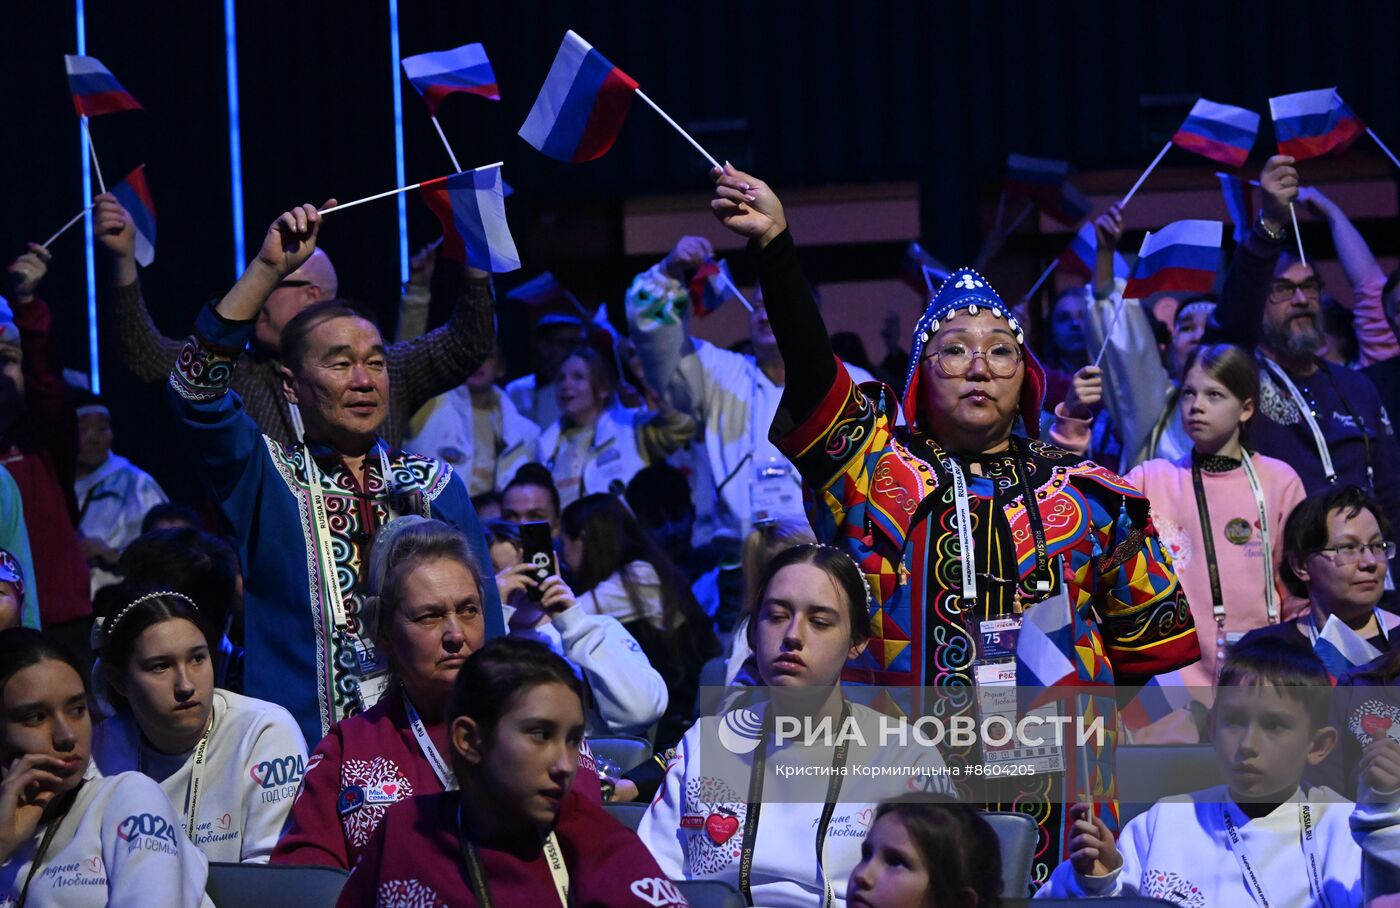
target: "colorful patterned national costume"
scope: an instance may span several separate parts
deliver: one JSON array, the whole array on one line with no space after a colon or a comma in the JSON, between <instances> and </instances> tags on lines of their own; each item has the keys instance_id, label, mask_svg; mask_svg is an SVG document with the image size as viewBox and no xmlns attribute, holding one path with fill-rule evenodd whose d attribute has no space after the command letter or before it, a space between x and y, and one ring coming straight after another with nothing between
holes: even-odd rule
<instances>
[{"instance_id":1,"label":"colorful patterned national costume","mask_svg":"<svg viewBox=\"0 0 1400 908\"><path fill-rule=\"evenodd\" d=\"M1138 684L1200 658L1188 604L1149 519L1148 501L1117 475L1083 458L1045 443L1013 436L1008 449L994 454L954 454L941 448L923 428L900 424L900 403L884 384L855 386L832 353L789 234L784 233L759 252L760 273L768 314L789 373L786 393L772 430L773 441L798 467L813 497L811 517L819 538L841 546L855 559L871 585L873 636L864 654L848 666L847 681L900 686L972 686L978 620L1008 616L1048 595L1036 582L1049 580L1051 594L1067 586L1071 612L1065 656L1072 668L1064 683L1080 685ZM1000 299L979 275L964 269L949 277L916 328L903 411L911 419L918 411L919 364L926 344L944 320L960 309L986 309L1004 319L1020 343L1022 333ZM1042 879L1061 859L1062 806L1049 803L1048 783L1034 791L1009 791L1006 799L1035 817L1043 827L1035 877ZM965 614L950 456L967 478L974 539L977 594L975 614ZM1025 375L1019 405L1026 427L1035 432L1044 384L1043 371L1029 350L1022 347ZM1095 753L1094 792L1109 799L1104 820L1116 828L1110 751ZM1048 550L1038 559L1024 489L1032 489Z\"/></svg>"},{"instance_id":2,"label":"colorful patterned national costume","mask_svg":"<svg viewBox=\"0 0 1400 908\"><path fill-rule=\"evenodd\" d=\"M293 714L312 748L324 736L332 723L362 710L356 656L348 638L359 633L360 573L378 527L394 516L412 513L444 520L465 532L481 565L492 563L464 484L442 461L390 449L381 438L365 457L364 485L335 452L317 445L284 445L261 433L228 383L255 323L224 320L212 307L204 309L170 376L169 394L207 479L236 535L245 579L246 694L282 705ZM336 564L336 575L348 618L346 633L336 631L314 534L305 456L308 448L316 460ZM488 637L505 633L496 586L488 581L483 589ZM386 493L381 454L388 460L390 488Z\"/></svg>"}]
</instances>

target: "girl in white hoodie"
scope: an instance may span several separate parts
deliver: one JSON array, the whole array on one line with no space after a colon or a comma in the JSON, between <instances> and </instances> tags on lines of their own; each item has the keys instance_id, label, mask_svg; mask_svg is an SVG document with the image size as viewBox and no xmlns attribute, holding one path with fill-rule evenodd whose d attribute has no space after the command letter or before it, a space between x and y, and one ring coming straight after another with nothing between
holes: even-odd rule
<instances>
[{"instance_id":1,"label":"girl in white hoodie","mask_svg":"<svg viewBox=\"0 0 1400 908\"><path fill-rule=\"evenodd\" d=\"M178 813L155 781L132 771L105 778L91 760L92 727L84 678L72 659L31 629L14 628L0 632L0 765L4 767L0 782L0 904L22 908L132 908L150 905L192 908L211 904L204 894L208 860L186 837Z\"/></svg>"},{"instance_id":2,"label":"girl in white hoodie","mask_svg":"<svg viewBox=\"0 0 1400 908\"><path fill-rule=\"evenodd\" d=\"M790 549L773 559L749 631L761 679L772 702L704 719L688 731L674 753L663 784L637 831L671 879L718 880L740 887L749 904L768 906L846 906L852 872L861 861L861 844L873 822L879 801L910 791L951 792L939 750L910 739L901 745L897 731L903 723L846 699L839 684L842 667L865 650L871 634L865 581L852 560L838 549L808 543ZM822 719L831 718L833 730L859 729L860 737L842 748L839 737L806 745L780 731L775 715L808 717L817 728ZM861 772L870 767L903 768L905 772L877 775Z\"/></svg>"},{"instance_id":3,"label":"girl in white hoodie","mask_svg":"<svg viewBox=\"0 0 1400 908\"><path fill-rule=\"evenodd\" d=\"M117 705L116 715L96 727L93 759L107 774L136 770L154 778L179 810L185 831L212 861L266 863L276 844L307 765L307 745L292 715L280 706L215 687L211 641L218 640L192 598L170 590L144 592L122 587L121 604L99 631L102 672Z\"/></svg>"}]
</instances>

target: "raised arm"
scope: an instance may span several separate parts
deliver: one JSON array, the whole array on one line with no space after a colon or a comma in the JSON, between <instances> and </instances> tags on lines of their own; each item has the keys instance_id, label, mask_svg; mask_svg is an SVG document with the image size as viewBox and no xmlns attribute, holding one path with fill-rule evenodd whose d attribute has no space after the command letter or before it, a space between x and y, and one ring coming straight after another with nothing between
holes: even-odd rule
<instances>
[{"instance_id":1,"label":"raised arm","mask_svg":"<svg viewBox=\"0 0 1400 908\"><path fill-rule=\"evenodd\" d=\"M1286 225L1290 223L1289 205L1296 199L1298 192L1298 176L1292 156L1276 155L1266 163L1260 177L1262 200L1260 218L1236 250L1228 270L1213 323L1203 337L1203 343L1231 343L1252 351L1258 345L1262 323L1276 264L1288 241Z\"/></svg>"},{"instance_id":2,"label":"raised arm","mask_svg":"<svg viewBox=\"0 0 1400 908\"><path fill-rule=\"evenodd\" d=\"M400 300L394 339L397 343L414 339L426 333L431 302L431 281L435 270L437 250L440 245L439 241L418 251L409 262L410 276Z\"/></svg>"},{"instance_id":3,"label":"raised arm","mask_svg":"<svg viewBox=\"0 0 1400 908\"><path fill-rule=\"evenodd\" d=\"M389 384L394 408L406 415L414 413L429 400L462 384L492 352L495 335L494 307L490 277L486 271L468 267L463 274L459 296L451 316L445 324L426 334L391 345L388 349Z\"/></svg>"},{"instance_id":4,"label":"raised arm","mask_svg":"<svg viewBox=\"0 0 1400 908\"><path fill-rule=\"evenodd\" d=\"M237 396L228 392L234 365L251 336L258 313L280 281L302 264L313 252L321 218L314 206L304 205L281 215L268 230L259 253L239 280L216 307L201 309L193 330L169 375L168 397L185 427L203 472L232 524L238 528L247 528L255 518L256 490L266 458L257 456L263 436Z\"/></svg>"},{"instance_id":5,"label":"raised arm","mask_svg":"<svg viewBox=\"0 0 1400 908\"><path fill-rule=\"evenodd\" d=\"M716 216L728 229L748 239L751 250L757 255L765 308L785 366L786 378L781 408L785 417L797 422L810 414L836 382L838 368L825 325L811 288L803 275L781 203L766 183L727 164L725 168L713 170L717 191L710 205Z\"/></svg>"},{"instance_id":6,"label":"raised arm","mask_svg":"<svg viewBox=\"0 0 1400 908\"><path fill-rule=\"evenodd\" d=\"M1314 187L1301 187L1297 201L1328 223L1338 257L1352 292L1350 302L1341 296L1337 297L1341 304L1353 310L1355 317L1354 325L1359 345L1362 365L1370 365L1400 354L1400 345L1384 314L1381 297L1386 277L1362 236L1338 205Z\"/></svg>"},{"instance_id":7,"label":"raised arm","mask_svg":"<svg viewBox=\"0 0 1400 908\"><path fill-rule=\"evenodd\" d=\"M163 335L154 323L142 293L135 255L135 228L129 213L110 192L95 197L93 214L95 236L102 247L107 250L112 270L113 298L118 358L139 381L150 382L166 379L183 345L183 341Z\"/></svg>"}]
</instances>

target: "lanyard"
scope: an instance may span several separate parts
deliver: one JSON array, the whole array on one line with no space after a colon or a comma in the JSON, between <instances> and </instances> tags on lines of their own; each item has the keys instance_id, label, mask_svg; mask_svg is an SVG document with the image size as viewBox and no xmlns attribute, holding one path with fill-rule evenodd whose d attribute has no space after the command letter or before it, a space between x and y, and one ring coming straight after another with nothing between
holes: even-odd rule
<instances>
[{"instance_id":1,"label":"lanyard","mask_svg":"<svg viewBox=\"0 0 1400 908\"><path fill-rule=\"evenodd\" d=\"M459 842L462 856L467 868L470 884L480 908L494 908L489 886L476 845L471 841L466 833L459 802L457 812ZM544 841L543 849L560 903L565 908L570 904L569 875L555 834L552 830Z\"/></svg>"},{"instance_id":2,"label":"lanyard","mask_svg":"<svg viewBox=\"0 0 1400 908\"><path fill-rule=\"evenodd\" d=\"M774 732L774 717L771 705L766 712L758 746L755 751L751 771L739 870L739 887L746 905L753 906L754 902L751 890L751 877L762 798L768 743ZM825 801L816 832L815 846L818 871L823 888L823 908L831 908L834 902L834 894L824 869L823 851L828 829L841 789L848 753L848 746L842 737L834 750L831 774ZM841 729L850 717L850 705L843 701L840 724Z\"/></svg>"},{"instance_id":3,"label":"lanyard","mask_svg":"<svg viewBox=\"0 0 1400 908\"><path fill-rule=\"evenodd\" d=\"M975 569L975 554L968 493L966 479L960 467L951 456L942 461L951 475L955 499L956 522L959 539L962 599L969 603L975 603L977 599L977 587Z\"/></svg>"},{"instance_id":4,"label":"lanyard","mask_svg":"<svg viewBox=\"0 0 1400 908\"><path fill-rule=\"evenodd\" d=\"M1254 900L1262 908L1272 908L1273 904L1265 893L1262 880L1255 868L1231 814L1231 803L1221 803L1222 821L1226 831L1226 844L1235 857L1240 869L1246 886ZM1305 802L1298 804L1300 835L1304 856L1305 868L1308 874L1310 894L1315 903L1327 908L1328 903L1322 882L1316 835L1313 828L1313 806Z\"/></svg>"},{"instance_id":5,"label":"lanyard","mask_svg":"<svg viewBox=\"0 0 1400 908\"><path fill-rule=\"evenodd\" d=\"M322 474L308 445L303 445L312 515L312 529L315 540L322 581L328 597L335 629L343 631L348 625L348 618L339 581L328 514L321 485ZM377 448L386 496L392 496L392 477L384 446L380 443Z\"/></svg>"},{"instance_id":6,"label":"lanyard","mask_svg":"<svg viewBox=\"0 0 1400 908\"><path fill-rule=\"evenodd\" d=\"M956 460L951 455L942 459L942 463L951 475L955 500L956 523L959 537L962 599L969 603L977 601L977 588L975 568L975 555L970 502L966 478ZM1031 465L1028 457L1017 456L1016 468L1020 475L1023 505L1026 510L1035 547L1036 565L1033 574L1036 592L1048 592L1053 584L1048 568L1048 543L1034 490L1029 477ZM1016 443L1012 440L1012 451L1016 452Z\"/></svg>"},{"instance_id":7,"label":"lanyard","mask_svg":"<svg viewBox=\"0 0 1400 908\"><path fill-rule=\"evenodd\" d=\"M1316 447L1321 460L1325 476L1329 483L1335 483L1337 475L1333 465L1329 447L1315 416L1296 385L1280 366L1267 357L1260 356L1260 360L1277 380L1285 387L1313 435ZM1367 467L1370 472L1369 456Z\"/></svg>"},{"instance_id":8,"label":"lanyard","mask_svg":"<svg viewBox=\"0 0 1400 908\"><path fill-rule=\"evenodd\" d=\"M420 748L427 759L444 790L453 791L458 789L457 780L431 739L422 720L405 691L402 691L402 699L410 726Z\"/></svg>"},{"instance_id":9,"label":"lanyard","mask_svg":"<svg viewBox=\"0 0 1400 908\"><path fill-rule=\"evenodd\" d=\"M76 799L77 794L83 782L65 797L67 802L48 823L32 861L16 904L16 908L23 908L27 899L27 893L35 873L41 865L54 838L59 827L71 809Z\"/></svg>"},{"instance_id":10,"label":"lanyard","mask_svg":"<svg viewBox=\"0 0 1400 908\"><path fill-rule=\"evenodd\" d=\"M1192 449L1192 478L1210 581L1214 617L1218 628L1223 629L1226 611L1220 579L1214 538L1202 476L1201 466L1197 453ZM1266 502L1260 482L1248 451L1242 450L1242 465L1250 485L1256 507L1264 556L1265 577L1264 594L1268 624L1275 624L1278 620L1278 608L1273 581L1272 553L1267 518Z\"/></svg>"},{"instance_id":11,"label":"lanyard","mask_svg":"<svg viewBox=\"0 0 1400 908\"><path fill-rule=\"evenodd\" d=\"M194 750L190 779L187 789L184 808L186 832L191 842L195 842L195 830L197 822L198 806L202 791L202 778L206 764L206 752L215 724L212 706L209 724ZM146 774L145 761L144 740L138 737L138 769L142 774Z\"/></svg>"}]
</instances>

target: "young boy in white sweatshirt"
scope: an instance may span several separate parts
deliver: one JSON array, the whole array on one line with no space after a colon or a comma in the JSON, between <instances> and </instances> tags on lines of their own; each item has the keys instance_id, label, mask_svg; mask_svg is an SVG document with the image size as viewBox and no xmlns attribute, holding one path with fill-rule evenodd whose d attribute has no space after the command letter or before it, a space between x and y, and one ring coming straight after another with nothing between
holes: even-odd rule
<instances>
[{"instance_id":1,"label":"young boy in white sweatshirt","mask_svg":"<svg viewBox=\"0 0 1400 908\"><path fill-rule=\"evenodd\" d=\"M1075 805L1068 860L1057 867L1037 897L1150 896L1192 908L1240 905L1345 907L1362 905L1362 850L1393 863L1400 850L1400 745L1386 737L1374 743L1361 757L1362 803L1354 804L1328 788L1300 787L1305 768L1317 766L1337 743L1337 730L1326 724L1330 687L1325 668L1317 659L1272 639L1237 647L1225 661L1211 718L1214 746L1227 784L1165 799L1127 824L1117 841L1086 804Z\"/></svg>"}]
</instances>

